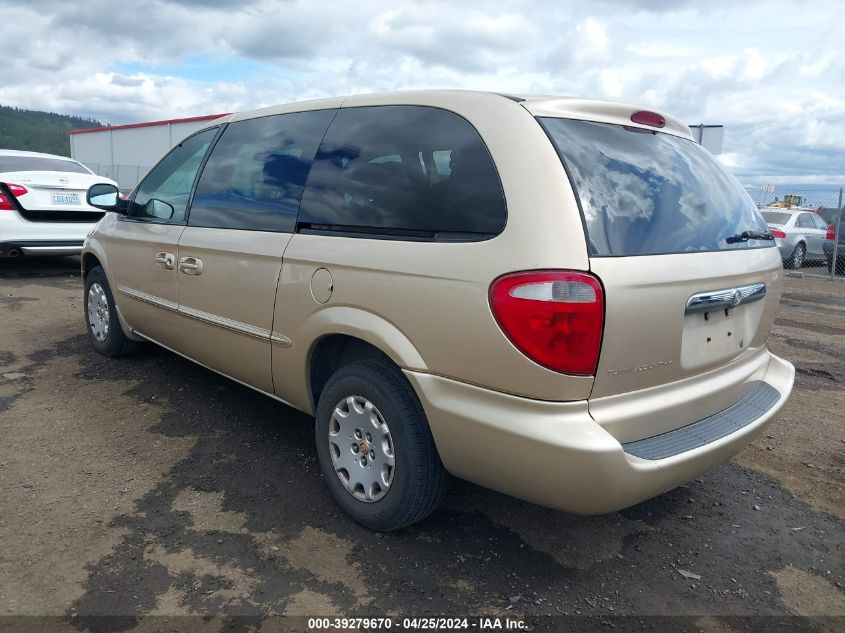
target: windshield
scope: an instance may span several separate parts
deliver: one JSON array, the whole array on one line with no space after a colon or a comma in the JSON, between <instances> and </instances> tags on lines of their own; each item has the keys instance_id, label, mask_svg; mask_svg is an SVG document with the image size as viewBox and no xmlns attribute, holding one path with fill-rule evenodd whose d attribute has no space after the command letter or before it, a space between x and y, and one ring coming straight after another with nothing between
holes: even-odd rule
<instances>
[{"instance_id":1,"label":"windshield","mask_svg":"<svg viewBox=\"0 0 845 633\"><path fill-rule=\"evenodd\" d=\"M82 165L73 161L42 157L20 156L0 156L0 172L39 171L48 171L74 173L90 174L91 173Z\"/></svg>"},{"instance_id":2,"label":"windshield","mask_svg":"<svg viewBox=\"0 0 845 633\"><path fill-rule=\"evenodd\" d=\"M693 141L667 134L609 124L557 118L540 118L541 123L554 144L567 169L580 201L591 255L596 256L622 256L730 250L773 246L771 239L756 239L768 233L767 225L742 186L722 168L709 152ZM736 238L746 232L745 240Z\"/></svg>"}]
</instances>

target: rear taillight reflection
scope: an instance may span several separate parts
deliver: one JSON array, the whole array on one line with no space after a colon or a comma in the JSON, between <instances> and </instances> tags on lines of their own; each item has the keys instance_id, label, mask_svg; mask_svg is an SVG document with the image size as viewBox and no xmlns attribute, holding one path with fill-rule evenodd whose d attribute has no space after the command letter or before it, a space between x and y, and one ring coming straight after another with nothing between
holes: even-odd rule
<instances>
[{"instance_id":1,"label":"rear taillight reflection","mask_svg":"<svg viewBox=\"0 0 845 633\"><path fill-rule=\"evenodd\" d=\"M493 314L505 334L520 351L536 362L550 369L563 373L579 375L594 375L597 363L602 339L604 308L603 291L598 279L587 273L560 271L533 271L505 275L494 281L490 289L490 301Z\"/></svg>"},{"instance_id":2,"label":"rear taillight reflection","mask_svg":"<svg viewBox=\"0 0 845 633\"><path fill-rule=\"evenodd\" d=\"M14 206L9 198L6 194L0 193L0 211L10 211L14 210Z\"/></svg>"},{"instance_id":3,"label":"rear taillight reflection","mask_svg":"<svg viewBox=\"0 0 845 633\"><path fill-rule=\"evenodd\" d=\"M770 229L770 232L774 238L782 239L786 238L786 234L784 231L777 229Z\"/></svg>"}]
</instances>

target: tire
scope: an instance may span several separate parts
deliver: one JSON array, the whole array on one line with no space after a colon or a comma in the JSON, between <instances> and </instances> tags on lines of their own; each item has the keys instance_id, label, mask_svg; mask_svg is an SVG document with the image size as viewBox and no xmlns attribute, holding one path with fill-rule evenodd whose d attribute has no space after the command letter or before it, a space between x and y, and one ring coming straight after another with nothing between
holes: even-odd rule
<instances>
[{"instance_id":1,"label":"tire","mask_svg":"<svg viewBox=\"0 0 845 633\"><path fill-rule=\"evenodd\" d=\"M320 396L315 421L315 435L320 466L332 495L345 512L357 522L371 529L384 532L404 528L427 517L441 502L448 484L448 475L438 455L424 411L413 389L401 371L387 360L361 360L343 367L330 377ZM360 444L364 440L370 448L367 456L361 451ZM364 489L360 481L378 480ZM372 431L371 439L364 431Z\"/></svg>"},{"instance_id":2,"label":"tire","mask_svg":"<svg viewBox=\"0 0 845 633\"><path fill-rule=\"evenodd\" d=\"M804 262L806 251L806 247L803 242L799 242L794 249L789 259L785 263L786 267L790 269L800 269Z\"/></svg>"},{"instance_id":3,"label":"tire","mask_svg":"<svg viewBox=\"0 0 845 633\"><path fill-rule=\"evenodd\" d=\"M90 342L96 351L103 356L112 357L119 357L130 353L137 349L139 343L128 338L123 331L118 317L112 292L104 271L99 265L90 270L85 278L83 300L86 328Z\"/></svg>"}]
</instances>

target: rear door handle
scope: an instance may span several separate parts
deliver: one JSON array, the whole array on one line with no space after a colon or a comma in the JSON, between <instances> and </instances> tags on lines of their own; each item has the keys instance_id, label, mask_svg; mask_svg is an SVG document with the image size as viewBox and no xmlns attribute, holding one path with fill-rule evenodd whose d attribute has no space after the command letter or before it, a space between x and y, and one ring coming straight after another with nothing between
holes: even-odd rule
<instances>
[{"instance_id":1,"label":"rear door handle","mask_svg":"<svg viewBox=\"0 0 845 633\"><path fill-rule=\"evenodd\" d=\"M198 275L202 274L203 268L203 261L194 257L182 257L180 260L180 269L183 273L191 275Z\"/></svg>"},{"instance_id":2,"label":"rear door handle","mask_svg":"<svg viewBox=\"0 0 845 633\"><path fill-rule=\"evenodd\" d=\"M158 266L167 270L173 270L175 267L175 255L170 253L164 252L156 252L154 259Z\"/></svg>"}]
</instances>

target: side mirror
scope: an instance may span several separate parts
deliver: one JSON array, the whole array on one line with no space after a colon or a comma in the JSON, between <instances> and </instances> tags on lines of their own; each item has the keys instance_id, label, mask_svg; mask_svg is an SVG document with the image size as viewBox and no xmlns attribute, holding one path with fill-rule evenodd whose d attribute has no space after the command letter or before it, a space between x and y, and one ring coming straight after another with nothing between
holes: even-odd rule
<instances>
[{"instance_id":1,"label":"side mirror","mask_svg":"<svg viewBox=\"0 0 845 633\"><path fill-rule=\"evenodd\" d=\"M86 200L89 205L107 211L116 211L119 199L119 192L117 187L111 184L103 183L99 183L91 186L88 191L86 196Z\"/></svg>"},{"instance_id":2,"label":"side mirror","mask_svg":"<svg viewBox=\"0 0 845 633\"><path fill-rule=\"evenodd\" d=\"M162 200L153 198L148 202L147 207L148 213L153 217L160 219L168 220L172 218L175 210L171 204Z\"/></svg>"}]
</instances>

